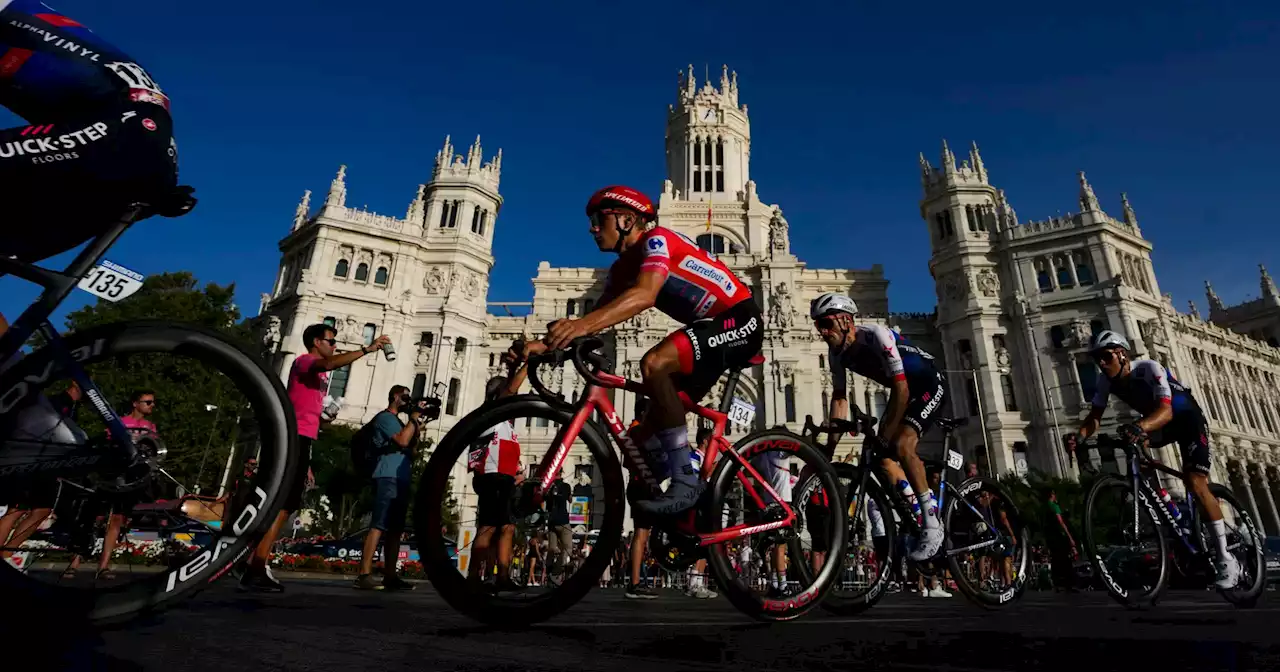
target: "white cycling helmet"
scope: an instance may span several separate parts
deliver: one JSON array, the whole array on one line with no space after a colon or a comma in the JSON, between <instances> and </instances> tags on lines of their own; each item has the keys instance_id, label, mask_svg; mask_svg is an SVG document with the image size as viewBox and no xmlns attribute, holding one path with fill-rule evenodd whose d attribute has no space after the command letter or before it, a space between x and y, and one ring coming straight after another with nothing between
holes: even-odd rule
<instances>
[{"instance_id":1,"label":"white cycling helmet","mask_svg":"<svg viewBox=\"0 0 1280 672\"><path fill-rule=\"evenodd\" d=\"M1098 334L1094 335L1089 344L1089 351L1093 352L1114 347L1121 347L1127 351L1131 349L1127 340L1114 331L1108 330L1102 330Z\"/></svg>"},{"instance_id":2,"label":"white cycling helmet","mask_svg":"<svg viewBox=\"0 0 1280 672\"><path fill-rule=\"evenodd\" d=\"M838 311L856 314L857 309L853 300L847 296L833 292L827 292L814 299L811 303L810 311L811 319L815 320L826 314Z\"/></svg>"}]
</instances>

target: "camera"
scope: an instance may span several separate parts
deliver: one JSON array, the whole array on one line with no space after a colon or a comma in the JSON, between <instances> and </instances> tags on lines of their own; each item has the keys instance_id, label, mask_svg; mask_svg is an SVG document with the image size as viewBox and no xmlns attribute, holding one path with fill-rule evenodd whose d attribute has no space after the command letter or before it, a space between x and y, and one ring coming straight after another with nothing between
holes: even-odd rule
<instances>
[{"instance_id":1,"label":"camera","mask_svg":"<svg viewBox=\"0 0 1280 672\"><path fill-rule=\"evenodd\" d=\"M427 396L411 397L407 394L401 395L401 405L397 408L398 413L410 413L416 411L420 412L424 422L430 422L440 418L442 403L440 396L444 383L437 383L434 392L434 396Z\"/></svg>"}]
</instances>

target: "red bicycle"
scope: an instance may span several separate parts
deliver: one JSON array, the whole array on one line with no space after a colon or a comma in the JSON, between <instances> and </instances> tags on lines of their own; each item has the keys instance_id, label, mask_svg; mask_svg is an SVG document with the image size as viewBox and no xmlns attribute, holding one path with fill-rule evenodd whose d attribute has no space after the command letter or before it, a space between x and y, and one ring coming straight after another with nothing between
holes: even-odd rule
<instances>
[{"instance_id":1,"label":"red bicycle","mask_svg":"<svg viewBox=\"0 0 1280 672\"><path fill-rule=\"evenodd\" d=\"M644 385L613 374L608 360L598 352L604 345L600 338L578 338L565 350L532 357L528 362L529 380L536 392L486 403L460 420L435 448L421 478L415 512L418 529L428 532L420 539L426 573L439 594L455 609L482 622L498 625L524 625L546 620L570 608L597 585L621 541L625 504L625 487L621 464L605 437L611 434L630 470L655 490L658 485L639 446L631 438L607 395L611 388L647 395ZM546 420L559 426L534 475L516 490L512 516L518 521L537 517L544 496L572 451L582 454L577 439L601 467L593 477L592 523L600 530L597 543L578 569L558 585L504 595L463 577L448 552L442 529L442 511L459 458L494 426L521 418ZM839 576L841 559L832 553L823 567L780 596L764 594L738 577L725 543L759 537L761 542L784 546L803 529L789 496L791 468L814 473L827 493L841 493L835 471L821 453L801 437L782 428L753 432L733 446L723 437L742 370L732 370L719 409L700 406L681 393L686 409L712 424L711 433L702 443L703 458L700 475L707 486L695 509L659 522L652 535L665 535L668 550L685 558L685 564L705 556L723 593L742 612L764 621L792 620L806 613L826 596ZM569 404L542 384L537 368L545 364L561 365L567 357L587 384L577 403ZM833 504L829 532L833 548L843 548L848 533L843 501ZM741 506L742 514L725 511L727 505ZM761 365L765 359L758 355L749 366Z\"/></svg>"}]
</instances>

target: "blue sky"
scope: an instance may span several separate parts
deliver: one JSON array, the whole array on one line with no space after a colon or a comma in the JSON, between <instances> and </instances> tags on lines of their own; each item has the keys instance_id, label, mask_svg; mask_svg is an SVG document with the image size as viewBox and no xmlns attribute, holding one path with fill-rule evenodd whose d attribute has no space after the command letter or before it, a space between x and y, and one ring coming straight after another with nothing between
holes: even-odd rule
<instances>
[{"instance_id":1,"label":"blue sky","mask_svg":"<svg viewBox=\"0 0 1280 672\"><path fill-rule=\"evenodd\" d=\"M656 195L664 176L663 135L666 106L674 100L678 69L734 68L753 125L752 174L763 200L781 205L791 225L793 251L812 267L885 267L893 311L929 311L934 304L926 226L919 216L918 151L936 163L943 136L958 153L976 139L994 184L1004 189L1022 219L1039 219L1077 209L1076 171L1085 169L1105 209L1119 216L1119 192L1126 191L1154 248L1160 285L1184 310L1187 298L1204 305L1202 282L1208 278L1229 305L1258 294L1258 262L1280 276L1273 208L1280 154L1275 67L1280 61L1280 3L1233 3L1230 13L1211 3L920 3L644 2L622 9L615 3L364 3L300 0L245 4L100 0L50 0L55 9L80 21L142 62L172 100L184 182L196 185L201 206L185 219L147 221L129 232L108 257L145 274L190 269L203 281L235 282L246 314L256 313L259 292L269 291L294 208L305 188L322 196L340 163L348 164L348 204L402 217L447 133L463 149L480 133L487 158L500 146L505 154L490 301L530 301L537 262L578 266L608 264L586 233L580 207L593 189L608 183L628 183ZM11 317L35 295L30 284L2 278L0 308ZM93 298L79 292L61 314Z\"/></svg>"}]
</instances>

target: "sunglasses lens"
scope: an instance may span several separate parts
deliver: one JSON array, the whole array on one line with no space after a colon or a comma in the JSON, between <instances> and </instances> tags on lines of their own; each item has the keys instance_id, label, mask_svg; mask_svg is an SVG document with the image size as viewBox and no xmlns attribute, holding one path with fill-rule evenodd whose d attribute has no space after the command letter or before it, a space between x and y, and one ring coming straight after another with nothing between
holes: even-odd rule
<instances>
[{"instance_id":1,"label":"sunglasses lens","mask_svg":"<svg viewBox=\"0 0 1280 672\"><path fill-rule=\"evenodd\" d=\"M833 318L827 317L823 317L816 320L817 327L821 329L830 329L834 327L835 323Z\"/></svg>"}]
</instances>

